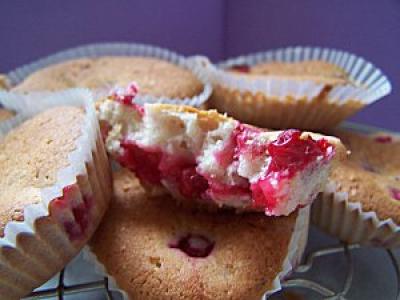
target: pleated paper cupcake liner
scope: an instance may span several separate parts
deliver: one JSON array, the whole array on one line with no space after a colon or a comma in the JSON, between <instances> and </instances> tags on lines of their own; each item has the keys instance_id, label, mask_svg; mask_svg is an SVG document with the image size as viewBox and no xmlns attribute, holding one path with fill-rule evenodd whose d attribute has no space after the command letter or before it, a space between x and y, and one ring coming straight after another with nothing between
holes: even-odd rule
<instances>
[{"instance_id":1,"label":"pleated paper cupcake liner","mask_svg":"<svg viewBox=\"0 0 400 300\"><path fill-rule=\"evenodd\" d=\"M157 58L174 64L190 71L203 83L203 89L198 95L181 99L177 98L159 97L148 95L143 95L136 97L136 102L141 103L164 103L188 105L199 107L207 101L212 92L212 87L208 80L208 77L201 66L197 64L196 60L191 60L169 50L145 44L127 43L95 43L65 50L38 60L29 64L20 67L8 73L7 76L11 86L14 86L20 83L31 74L48 66L74 59L83 58L88 58L104 56L141 56ZM104 88L93 91L97 96L103 96L109 92L109 89Z\"/></svg>"},{"instance_id":2,"label":"pleated paper cupcake liner","mask_svg":"<svg viewBox=\"0 0 400 300\"><path fill-rule=\"evenodd\" d=\"M273 281L273 285L269 290L264 293L263 299L268 299L268 297L282 289L281 283L284 282L285 278L289 276L300 263L307 243L308 237L310 214L310 205L298 210L298 215L294 229L293 234L288 247L288 253L284 260L282 265L282 269Z\"/></svg>"},{"instance_id":3,"label":"pleated paper cupcake liner","mask_svg":"<svg viewBox=\"0 0 400 300\"><path fill-rule=\"evenodd\" d=\"M325 232L336 237L345 242L379 247L392 248L396 248L400 246L400 226L391 219L382 219L373 211L367 211L363 210L361 202L348 201L349 197L348 192L339 192L334 182L329 182L324 191L314 202L312 208L311 215L312 223ZM373 136L383 134L389 134L400 138L399 134L368 126L345 122L340 128Z\"/></svg>"},{"instance_id":4,"label":"pleated paper cupcake liner","mask_svg":"<svg viewBox=\"0 0 400 300\"><path fill-rule=\"evenodd\" d=\"M391 85L387 77L376 67L371 63L353 54L333 49L314 47L290 47L233 58L219 64L217 68L210 64L203 63L214 88L214 92L210 100L210 106L227 113L245 122L268 128L296 128L314 130L330 129L362 108L380 99L391 92ZM285 77L260 76L256 77L229 73L224 70L237 65L245 65L252 66L260 63L277 62L289 63L306 61L315 60L327 62L341 67L349 76L351 84L346 84L333 86L308 79L296 80Z\"/></svg>"},{"instance_id":5,"label":"pleated paper cupcake liner","mask_svg":"<svg viewBox=\"0 0 400 300\"><path fill-rule=\"evenodd\" d=\"M16 117L0 124L0 137L5 136L10 130L38 113L56 105L69 105L80 106L85 109L85 117L82 127L82 134L76 141L76 148L68 156L69 165L58 172L56 184L40 189L41 202L24 207L23 221L11 221L6 224L3 237L0 238L0 299L19 299L46 281L63 268L80 250L91 236L97 227L107 207L111 194L111 178L109 166L97 121L91 93L86 90L77 89L54 93L33 93L29 95L20 95L12 93L0 92L0 102L4 107L19 112ZM81 226L77 217L75 209L85 208L85 214L89 221L87 227ZM53 201L63 198L67 197L66 204L60 207L53 205ZM27 105L34 99L35 106Z\"/></svg>"},{"instance_id":6,"label":"pleated paper cupcake liner","mask_svg":"<svg viewBox=\"0 0 400 300\"><path fill-rule=\"evenodd\" d=\"M358 244L389 248L396 248L400 246L400 226L395 223L392 219L381 220L374 211L369 212L363 211L361 203L357 203L348 201L348 194L344 192L338 192L334 183L329 183L325 190L313 204L312 213L312 220L314 224L325 232L338 238L342 241L352 244Z\"/></svg>"},{"instance_id":7,"label":"pleated paper cupcake liner","mask_svg":"<svg viewBox=\"0 0 400 300\"><path fill-rule=\"evenodd\" d=\"M288 246L288 253L282 264L282 269L274 279L271 288L266 292L262 298L266 300L269 296L278 291L281 290L281 283L294 269L300 262L304 252L307 243L309 226L310 212L310 207L308 206L299 210L291 239ZM109 274L108 273L106 266L99 261L95 253L88 246L84 248L83 255L84 259L93 265L97 274L108 278L109 289L114 292L118 292L122 295L124 300L130 300L129 294L119 287L117 282L114 277Z\"/></svg>"}]
</instances>

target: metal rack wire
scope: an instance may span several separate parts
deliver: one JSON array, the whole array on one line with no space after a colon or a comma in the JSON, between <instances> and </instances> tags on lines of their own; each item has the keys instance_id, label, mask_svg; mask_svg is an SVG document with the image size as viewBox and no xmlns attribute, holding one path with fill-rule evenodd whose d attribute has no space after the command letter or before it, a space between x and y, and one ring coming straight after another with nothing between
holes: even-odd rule
<instances>
[{"instance_id":1,"label":"metal rack wire","mask_svg":"<svg viewBox=\"0 0 400 300\"><path fill-rule=\"evenodd\" d=\"M283 290L288 290L293 288L311 291L321 296L321 299L330 299L345 300L349 291L352 286L355 269L354 267L352 251L361 247L358 245L339 244L334 246L321 248L309 253L302 263L295 270L291 277L283 283ZM347 271L344 278L342 287L339 291L335 291L321 284L316 280L305 279L296 277L299 274L304 274L311 270L316 258L321 257L330 256L331 255L344 255L347 267ZM96 291L102 291L108 300L114 300L112 293L109 288L109 283L107 277L102 280L77 284L68 286L64 284L64 277L65 269L59 274L58 287L36 291L23 300L49 299L51 297L63 300L65 296ZM396 300L400 300L400 268L399 263L391 250L387 249L386 252L389 257L394 269L396 276L397 289L396 296Z\"/></svg>"},{"instance_id":2,"label":"metal rack wire","mask_svg":"<svg viewBox=\"0 0 400 300\"><path fill-rule=\"evenodd\" d=\"M361 246L356 244L349 245L344 243L336 246L322 248L312 252L307 256L303 263L296 268L293 276L287 280L282 284L284 291L292 288L305 289L313 292L321 296L321 299L332 300L346 300L346 297L349 291L352 286L355 270L352 250L361 248ZM346 260L347 270L344 278L342 287L339 291L335 291L325 286L321 285L318 281L300 278L296 278L296 274L307 273L313 266L315 258L327 256L335 254L343 254ZM391 249L384 249L389 257L395 271L397 288L395 300L400 300L400 265Z\"/></svg>"},{"instance_id":3,"label":"metal rack wire","mask_svg":"<svg viewBox=\"0 0 400 300\"><path fill-rule=\"evenodd\" d=\"M47 299L57 297L58 300L64 300L65 296L96 291L103 291L105 295L107 300L114 300L112 293L109 288L108 278L106 277L102 280L67 286L64 283L64 279L65 269L60 272L59 279L57 287L49 289L45 289L33 292L27 297L22 300L26 300Z\"/></svg>"}]
</instances>

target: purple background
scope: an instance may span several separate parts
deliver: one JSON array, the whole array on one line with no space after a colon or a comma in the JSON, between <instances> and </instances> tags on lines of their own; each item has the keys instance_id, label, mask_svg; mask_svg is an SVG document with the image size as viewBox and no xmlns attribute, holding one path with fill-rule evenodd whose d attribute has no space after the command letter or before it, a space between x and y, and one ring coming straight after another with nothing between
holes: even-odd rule
<instances>
[{"instance_id":1,"label":"purple background","mask_svg":"<svg viewBox=\"0 0 400 300\"><path fill-rule=\"evenodd\" d=\"M66 48L88 43L106 41L127 41L149 43L175 50L186 55L205 54L215 61L242 54L284 46L305 45L334 47L356 53L371 61L382 69L392 81L393 91L391 95L364 110L352 119L365 123L393 129L400 131L400 106L398 102L400 79L399 59L400 55L400 1L394 0L367 1L363 0L338 0L332 1L310 0L297 1L289 0L194 0L100 1L96 0L76 1L8 1L0 1L0 72L6 72L33 60Z\"/></svg>"}]
</instances>

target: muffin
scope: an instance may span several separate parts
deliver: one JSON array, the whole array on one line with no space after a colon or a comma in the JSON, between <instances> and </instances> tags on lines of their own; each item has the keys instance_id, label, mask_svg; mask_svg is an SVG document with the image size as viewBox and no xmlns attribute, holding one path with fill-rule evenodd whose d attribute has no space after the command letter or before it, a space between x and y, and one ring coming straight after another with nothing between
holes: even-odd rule
<instances>
[{"instance_id":1,"label":"muffin","mask_svg":"<svg viewBox=\"0 0 400 300\"><path fill-rule=\"evenodd\" d=\"M95 259L115 282L118 290L123 292L126 299L260 299L265 292L280 289L279 279L288 273L292 265L296 263L303 252L308 228L306 210L294 213L287 217L267 218L261 214L253 214L239 215L229 212L214 214L185 209L174 205L167 196L149 197L139 183L129 171L123 170L114 175L114 198L101 225L89 245L92 254L90 260Z\"/></svg>"},{"instance_id":2,"label":"muffin","mask_svg":"<svg viewBox=\"0 0 400 300\"><path fill-rule=\"evenodd\" d=\"M35 115L29 115L29 108L24 112L28 119L6 133L4 128L0 126L2 136L0 144L0 293L0 299L20 299L45 282L62 269L83 247L96 229L107 207L111 193L110 170L96 120L92 103L81 101L82 106L67 105L51 108L38 100L36 109L43 109ZM18 104L18 99L10 99L14 105ZM21 108L25 107L26 102L21 102Z\"/></svg>"},{"instance_id":3,"label":"muffin","mask_svg":"<svg viewBox=\"0 0 400 300\"><path fill-rule=\"evenodd\" d=\"M179 98L193 97L201 93L203 86L202 82L189 70L164 60L150 57L108 56L103 57L75 59L46 67L33 73L17 86L12 89L15 91L24 92L46 90L52 91L75 87L81 87L93 89L111 88L117 85L126 85L134 79L141 87L141 93L158 97Z\"/></svg>"},{"instance_id":4,"label":"muffin","mask_svg":"<svg viewBox=\"0 0 400 300\"><path fill-rule=\"evenodd\" d=\"M333 168L329 179L330 183L326 191L315 204L313 216L315 222L326 231L337 236L342 240L351 243L365 243L387 247L397 247L400 243L400 236L397 232L400 221L400 138L385 132L362 133L346 130L338 130L334 133L343 141L351 152L349 159L336 164Z\"/></svg>"},{"instance_id":5,"label":"muffin","mask_svg":"<svg viewBox=\"0 0 400 300\"><path fill-rule=\"evenodd\" d=\"M222 207L229 207L239 210L261 211L270 216L290 215L297 207L308 205L322 189L325 184L332 162L336 156L340 158L345 155L345 150L338 139L296 130L276 131L267 131L244 124L213 111L205 111L186 106L166 104L146 104L142 106L133 102L137 92L136 85L131 85L125 90L119 90L98 105L98 116L104 130L104 135L108 152L123 166L134 172L144 184L152 190L165 189L181 201L188 203L195 201L200 204Z\"/></svg>"},{"instance_id":6,"label":"muffin","mask_svg":"<svg viewBox=\"0 0 400 300\"><path fill-rule=\"evenodd\" d=\"M244 122L267 128L296 128L309 130L322 131L334 128L339 123L370 103L389 93L391 88L387 78L378 70L362 59L347 53L326 49L298 47L265 52L229 60L221 64L219 70L209 66L209 72L214 88L213 94L210 100L210 107L226 113Z\"/></svg>"}]
</instances>

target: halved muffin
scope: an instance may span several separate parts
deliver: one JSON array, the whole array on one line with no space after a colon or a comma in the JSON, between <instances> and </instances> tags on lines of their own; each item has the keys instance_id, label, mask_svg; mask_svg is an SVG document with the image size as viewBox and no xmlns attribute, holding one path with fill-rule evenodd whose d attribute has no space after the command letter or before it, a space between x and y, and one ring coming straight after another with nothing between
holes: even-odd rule
<instances>
[{"instance_id":1,"label":"halved muffin","mask_svg":"<svg viewBox=\"0 0 400 300\"><path fill-rule=\"evenodd\" d=\"M132 84L125 92L114 93L98 105L98 115L101 122L108 152L123 166L134 172L145 185L155 188L165 188L179 199L197 199L199 203L206 205L213 204L245 210L265 211L266 215L288 215L298 207L309 204L322 189L327 178L332 161L337 153L339 158L344 156L344 148L336 138L293 130L273 132L260 129L244 124L213 111L201 111L190 107L160 104L137 105L133 101L138 89Z\"/></svg>"}]
</instances>

